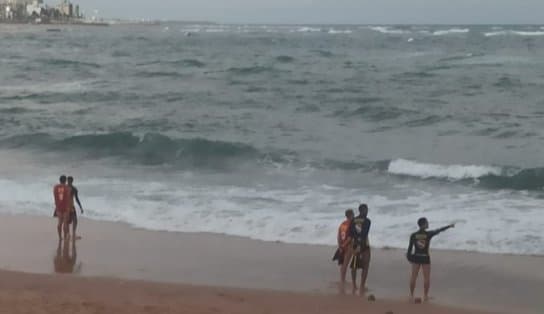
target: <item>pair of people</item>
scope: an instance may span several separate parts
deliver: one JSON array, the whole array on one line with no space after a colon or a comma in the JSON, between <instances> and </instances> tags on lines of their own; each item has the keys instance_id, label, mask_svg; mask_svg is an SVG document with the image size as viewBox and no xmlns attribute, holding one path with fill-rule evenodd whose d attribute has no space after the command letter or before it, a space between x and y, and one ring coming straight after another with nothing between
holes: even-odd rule
<instances>
[{"instance_id":1,"label":"pair of people","mask_svg":"<svg viewBox=\"0 0 544 314\"><path fill-rule=\"evenodd\" d=\"M78 190L73 184L74 178L63 175L59 178L59 184L55 185L53 191L55 203L55 207L54 216L58 218L58 222L57 229L59 240L62 240L62 233L64 230L64 239L69 240L69 225L72 224L73 228L72 232L74 241L76 238L76 233L78 222L76 209L74 205L74 200L76 201L82 214L84 213L78 194Z\"/></svg>"},{"instance_id":2,"label":"pair of people","mask_svg":"<svg viewBox=\"0 0 544 314\"><path fill-rule=\"evenodd\" d=\"M353 210L349 209L345 212L346 220L340 225L338 233L338 248L333 260L337 260L340 265L341 286L344 286L348 265L352 270L353 292L357 291L356 275L357 269L362 268L360 292L364 293L370 262L370 247L368 238L371 222L368 218L368 206L362 203L359 207L359 216L355 217ZM431 261L429 252L431 239L435 236L442 232L455 227L455 223L436 230L428 231L429 225L427 218L420 218L418 221L419 230L410 236L409 246L406 254L408 261L412 264L412 269L410 281L410 297L413 302L415 287L420 270L423 269L424 283L424 300L428 301L429 297L431 266Z\"/></svg>"},{"instance_id":3,"label":"pair of people","mask_svg":"<svg viewBox=\"0 0 544 314\"><path fill-rule=\"evenodd\" d=\"M345 282L348 267L351 268L351 274L354 294L358 290L357 281L357 271L361 268L361 278L360 291L363 295L366 289L365 287L369 269L371 256L368 236L370 229L371 221L368 217L368 206L362 203L359 207L359 215L355 217L354 211L349 209L345 212L346 220L340 226L338 234L338 249L333 259L338 261L340 268L341 284L343 288Z\"/></svg>"}]
</instances>

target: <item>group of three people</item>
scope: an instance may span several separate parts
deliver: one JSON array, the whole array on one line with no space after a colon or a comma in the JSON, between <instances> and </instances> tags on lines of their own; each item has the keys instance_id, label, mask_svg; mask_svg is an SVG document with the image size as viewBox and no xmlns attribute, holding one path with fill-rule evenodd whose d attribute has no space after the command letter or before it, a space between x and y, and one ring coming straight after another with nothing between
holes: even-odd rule
<instances>
[{"instance_id":1,"label":"group of three people","mask_svg":"<svg viewBox=\"0 0 544 314\"><path fill-rule=\"evenodd\" d=\"M340 276L342 288L346 280L347 267L351 268L353 287L354 294L357 290L357 270L362 268L360 290L364 295L371 257L369 241L368 237L371 225L371 221L368 217L368 206L362 203L359 207L359 215L355 217L354 210L348 209L345 213L346 219L340 226L338 232L338 248L332 260L337 260L340 266ZM424 282L424 298L427 302L429 298L431 265L430 252L430 242L433 237L447 229L455 227L455 223L436 230L428 231L429 225L427 218L420 218L418 221L419 230L411 234L407 251L406 256L412 267L410 282L410 298L414 301L414 296L415 288L419 272L423 268Z\"/></svg>"},{"instance_id":2,"label":"group of three people","mask_svg":"<svg viewBox=\"0 0 544 314\"><path fill-rule=\"evenodd\" d=\"M62 240L62 233L64 230L64 239L66 240L70 239L69 226L72 225L72 230L73 240L77 240L76 233L78 222L76 209L74 203L74 199L78 205L82 215L84 212L78 194L78 190L73 184L74 178L61 175L59 180L59 184L55 185L53 190L55 205L54 216L58 218L58 222L57 229L59 240Z\"/></svg>"}]
</instances>

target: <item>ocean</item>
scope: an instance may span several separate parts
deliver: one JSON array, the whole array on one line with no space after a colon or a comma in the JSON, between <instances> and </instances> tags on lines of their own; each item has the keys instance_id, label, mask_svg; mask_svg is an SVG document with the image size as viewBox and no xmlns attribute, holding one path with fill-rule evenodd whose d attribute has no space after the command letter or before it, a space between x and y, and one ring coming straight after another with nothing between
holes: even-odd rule
<instances>
[{"instance_id":1,"label":"ocean","mask_svg":"<svg viewBox=\"0 0 544 314\"><path fill-rule=\"evenodd\" d=\"M52 188L61 174L74 175L88 219L120 222L151 230L216 233L292 243L335 244L337 230L345 210L367 202L372 225L370 241L373 246L405 248L418 218L426 215L432 228L456 222L457 228L441 235L432 243L434 248L517 254L544 254L542 226L544 222L544 26L459 26L197 25L172 23L155 26L63 27L61 32L47 32L45 27L0 25L0 213L51 216L53 208Z\"/></svg>"}]
</instances>

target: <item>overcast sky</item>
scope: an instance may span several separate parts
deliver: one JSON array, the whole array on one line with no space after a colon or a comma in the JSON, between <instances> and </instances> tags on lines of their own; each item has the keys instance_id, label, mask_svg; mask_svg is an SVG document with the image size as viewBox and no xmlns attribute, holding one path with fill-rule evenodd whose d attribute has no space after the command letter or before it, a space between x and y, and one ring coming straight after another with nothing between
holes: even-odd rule
<instances>
[{"instance_id":1,"label":"overcast sky","mask_svg":"<svg viewBox=\"0 0 544 314\"><path fill-rule=\"evenodd\" d=\"M324 23L369 24L410 24L414 23L443 24L510 24L514 23L544 24L544 0L146 0L71 0L80 4L88 16L97 8L101 17L165 19L186 20L203 20L227 23ZM57 0L48 0L50 4Z\"/></svg>"}]
</instances>

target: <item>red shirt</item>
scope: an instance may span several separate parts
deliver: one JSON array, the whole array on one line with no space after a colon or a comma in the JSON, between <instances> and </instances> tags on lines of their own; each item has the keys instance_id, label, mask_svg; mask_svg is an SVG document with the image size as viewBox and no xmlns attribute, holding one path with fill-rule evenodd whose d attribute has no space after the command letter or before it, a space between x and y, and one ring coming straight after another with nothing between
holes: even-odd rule
<instances>
[{"instance_id":1,"label":"red shirt","mask_svg":"<svg viewBox=\"0 0 544 314\"><path fill-rule=\"evenodd\" d=\"M350 236L349 235L349 230L351 222L352 221L346 220L340 226L338 232L338 242L340 246L340 248L345 249L347 248L351 240Z\"/></svg>"},{"instance_id":2,"label":"red shirt","mask_svg":"<svg viewBox=\"0 0 544 314\"><path fill-rule=\"evenodd\" d=\"M69 186L63 184L59 184L54 187L53 194L54 192L55 206L56 210L62 212L68 212L69 208L71 195Z\"/></svg>"}]
</instances>

